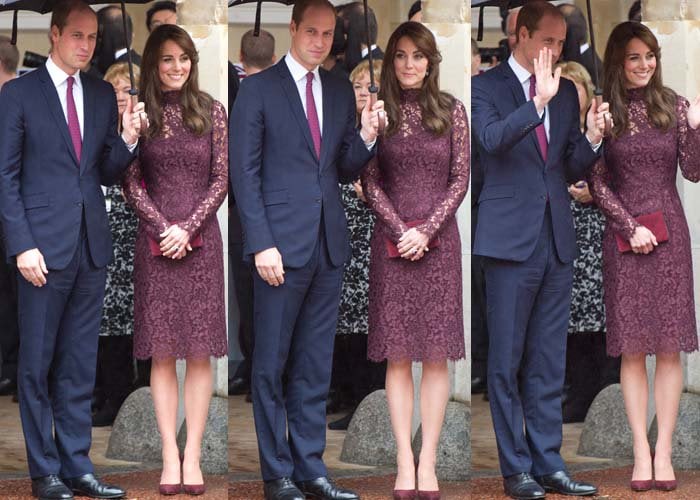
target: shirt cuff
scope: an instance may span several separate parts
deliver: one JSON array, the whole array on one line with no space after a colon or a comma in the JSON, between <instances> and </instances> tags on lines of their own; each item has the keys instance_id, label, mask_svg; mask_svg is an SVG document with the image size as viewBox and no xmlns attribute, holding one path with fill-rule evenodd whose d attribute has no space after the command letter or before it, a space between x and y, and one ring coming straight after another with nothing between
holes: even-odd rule
<instances>
[{"instance_id":1,"label":"shirt cuff","mask_svg":"<svg viewBox=\"0 0 700 500\"><path fill-rule=\"evenodd\" d=\"M128 144L122 133L122 135L121 137L130 153L133 153L138 145L138 137L136 141L136 142L132 144Z\"/></svg>"},{"instance_id":2,"label":"shirt cuff","mask_svg":"<svg viewBox=\"0 0 700 500\"><path fill-rule=\"evenodd\" d=\"M360 130L359 134L365 145L370 152L374 147L376 143L376 138L372 141L369 143L365 140L362 134L362 131Z\"/></svg>"},{"instance_id":3,"label":"shirt cuff","mask_svg":"<svg viewBox=\"0 0 700 500\"><path fill-rule=\"evenodd\" d=\"M592 144L586 135L586 139L589 143L593 151L597 153L601 146L603 141L602 139L596 144Z\"/></svg>"}]
</instances>

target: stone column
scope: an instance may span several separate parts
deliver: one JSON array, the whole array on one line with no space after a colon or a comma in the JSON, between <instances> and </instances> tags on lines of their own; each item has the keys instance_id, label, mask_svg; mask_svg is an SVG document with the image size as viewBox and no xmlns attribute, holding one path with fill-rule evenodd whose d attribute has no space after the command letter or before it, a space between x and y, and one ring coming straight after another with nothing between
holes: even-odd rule
<instances>
[{"instance_id":1,"label":"stone column","mask_svg":"<svg viewBox=\"0 0 700 500\"><path fill-rule=\"evenodd\" d=\"M681 95L693 100L700 92L700 46L700 0L644 0L642 4L642 16L646 25L654 32L662 48L661 62L665 84ZM700 318L699 300L700 293L700 186L683 180L679 174L678 186L688 222L691 237L696 303L696 317ZM684 357L684 372L685 390L700 395L700 355L696 353Z\"/></svg>"},{"instance_id":2,"label":"stone column","mask_svg":"<svg viewBox=\"0 0 700 500\"><path fill-rule=\"evenodd\" d=\"M199 53L199 87L227 106L228 90L228 76L227 72L228 50L228 13L226 0L177 0L178 24L186 30L192 37ZM213 363L214 383L214 395L227 397L228 379L227 360L223 358ZM224 201L218 215L223 241L228 241L228 226L227 201ZM228 285L227 267L228 261L228 247L224 243L224 258L226 285ZM228 293L226 299L228 305Z\"/></svg>"}]
</instances>

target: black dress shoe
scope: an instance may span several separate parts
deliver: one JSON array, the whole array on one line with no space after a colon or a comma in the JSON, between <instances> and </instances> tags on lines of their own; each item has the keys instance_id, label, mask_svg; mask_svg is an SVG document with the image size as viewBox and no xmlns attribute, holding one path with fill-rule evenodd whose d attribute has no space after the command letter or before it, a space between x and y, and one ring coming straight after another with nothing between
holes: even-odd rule
<instances>
[{"instance_id":1,"label":"black dress shoe","mask_svg":"<svg viewBox=\"0 0 700 500\"><path fill-rule=\"evenodd\" d=\"M17 390L17 383L9 378L4 378L0 380L0 396L5 396L9 395L16 394Z\"/></svg>"},{"instance_id":2,"label":"black dress shoe","mask_svg":"<svg viewBox=\"0 0 700 500\"><path fill-rule=\"evenodd\" d=\"M512 498L520 500L531 500L540 499L545 497L545 490L537 483L532 475L528 473L520 473L504 478L503 482L505 493Z\"/></svg>"},{"instance_id":3,"label":"black dress shoe","mask_svg":"<svg viewBox=\"0 0 700 500\"><path fill-rule=\"evenodd\" d=\"M264 484L264 496L265 500L305 500L304 494L300 491L291 479L286 477L281 479L265 481Z\"/></svg>"},{"instance_id":4,"label":"black dress shoe","mask_svg":"<svg viewBox=\"0 0 700 500\"><path fill-rule=\"evenodd\" d=\"M487 382L485 377L476 376L471 379L471 394L481 394L487 392Z\"/></svg>"},{"instance_id":5,"label":"black dress shoe","mask_svg":"<svg viewBox=\"0 0 700 500\"><path fill-rule=\"evenodd\" d=\"M335 486L329 478L325 477L321 477L316 479L308 481L302 481L298 483L299 489L309 498L316 500L359 500L360 496L351 491Z\"/></svg>"},{"instance_id":6,"label":"black dress shoe","mask_svg":"<svg viewBox=\"0 0 700 500\"><path fill-rule=\"evenodd\" d=\"M108 499L115 499L124 497L126 493L124 490L116 486L108 485L100 482L93 474L89 473L75 478L64 479L65 484L76 494L86 496L93 498Z\"/></svg>"},{"instance_id":7,"label":"black dress shoe","mask_svg":"<svg viewBox=\"0 0 700 500\"><path fill-rule=\"evenodd\" d=\"M39 500L67 500L75 498L72 491L63 483L57 475L50 475L32 479L32 495L39 498Z\"/></svg>"},{"instance_id":8,"label":"black dress shoe","mask_svg":"<svg viewBox=\"0 0 700 500\"><path fill-rule=\"evenodd\" d=\"M598 491L596 487L590 484L576 481L572 479L566 471L560 471L546 475L537 477L536 480L546 491L564 495L579 496L587 496L596 494Z\"/></svg>"},{"instance_id":9,"label":"black dress shoe","mask_svg":"<svg viewBox=\"0 0 700 500\"><path fill-rule=\"evenodd\" d=\"M248 393L250 389L250 383L242 377L236 377L229 381L228 390L228 395L244 395Z\"/></svg>"},{"instance_id":10,"label":"black dress shoe","mask_svg":"<svg viewBox=\"0 0 700 500\"><path fill-rule=\"evenodd\" d=\"M333 421L328 424L328 430L347 430L354 414L354 411L341 418L337 420Z\"/></svg>"}]
</instances>

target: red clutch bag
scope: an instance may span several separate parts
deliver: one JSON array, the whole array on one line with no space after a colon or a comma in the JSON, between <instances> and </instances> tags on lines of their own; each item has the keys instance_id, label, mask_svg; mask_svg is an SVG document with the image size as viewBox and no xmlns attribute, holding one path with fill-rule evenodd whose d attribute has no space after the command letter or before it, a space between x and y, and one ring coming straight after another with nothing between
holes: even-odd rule
<instances>
[{"instance_id":1,"label":"red clutch bag","mask_svg":"<svg viewBox=\"0 0 700 500\"><path fill-rule=\"evenodd\" d=\"M385 241L386 248L389 258L397 258L402 257L397 247L390 238L386 238ZM436 237L427 244L429 249L435 248L440 246L440 242L439 237ZM407 222L406 221L406 225L410 228L415 227L425 222L424 220L416 220Z\"/></svg>"},{"instance_id":2,"label":"red clutch bag","mask_svg":"<svg viewBox=\"0 0 700 500\"><path fill-rule=\"evenodd\" d=\"M160 243L148 236L148 240L150 251L153 256L161 256L162 254L160 247ZM201 234L199 234L189 242L190 245L193 249L196 248L202 247L203 243Z\"/></svg>"},{"instance_id":3,"label":"red clutch bag","mask_svg":"<svg viewBox=\"0 0 700 500\"><path fill-rule=\"evenodd\" d=\"M638 223L644 226L652 232L656 238L657 242L660 243L667 241L669 237L668 230L661 211L657 211L649 214L641 215L635 218ZM629 241L618 234L615 234L618 250L622 253L633 251Z\"/></svg>"}]
</instances>

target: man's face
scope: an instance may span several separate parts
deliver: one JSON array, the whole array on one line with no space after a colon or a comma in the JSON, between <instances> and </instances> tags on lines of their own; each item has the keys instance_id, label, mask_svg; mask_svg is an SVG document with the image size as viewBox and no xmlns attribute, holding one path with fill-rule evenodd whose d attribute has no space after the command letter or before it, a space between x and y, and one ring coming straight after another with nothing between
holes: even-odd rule
<instances>
[{"instance_id":1,"label":"man's face","mask_svg":"<svg viewBox=\"0 0 700 500\"><path fill-rule=\"evenodd\" d=\"M149 32L151 32L159 26L165 24L177 24L177 13L169 9L165 9L155 12L151 18L149 28Z\"/></svg>"},{"instance_id":2,"label":"man's face","mask_svg":"<svg viewBox=\"0 0 700 500\"><path fill-rule=\"evenodd\" d=\"M533 71L533 60L537 58L541 49L548 48L552 50L552 64L556 63L561 55L566 35L566 24L563 19L552 16L545 16L539 22L537 29L533 33L528 33L527 28L521 26L518 36L518 43L515 52L520 54L522 62L528 70Z\"/></svg>"},{"instance_id":3,"label":"man's face","mask_svg":"<svg viewBox=\"0 0 700 500\"><path fill-rule=\"evenodd\" d=\"M334 12L331 8L312 6L306 9L298 26L293 20L290 26L291 42L290 52L297 61L310 71L323 62L329 55L333 40L333 35L336 23Z\"/></svg>"},{"instance_id":4,"label":"man's face","mask_svg":"<svg viewBox=\"0 0 700 500\"><path fill-rule=\"evenodd\" d=\"M97 33L97 18L94 12L85 10L71 12L61 33L55 25L51 27L51 33L52 49L51 56L56 65L69 75L74 75L77 71L85 69L92 58L96 43Z\"/></svg>"}]
</instances>

